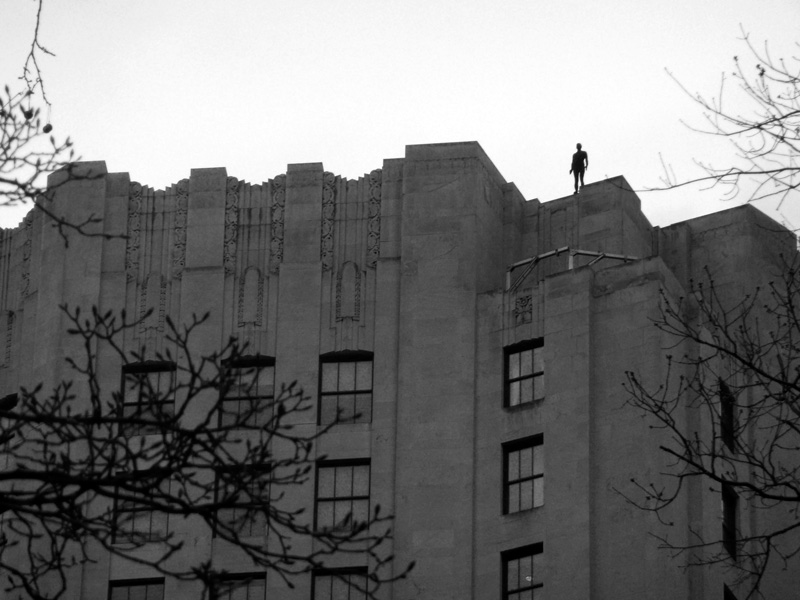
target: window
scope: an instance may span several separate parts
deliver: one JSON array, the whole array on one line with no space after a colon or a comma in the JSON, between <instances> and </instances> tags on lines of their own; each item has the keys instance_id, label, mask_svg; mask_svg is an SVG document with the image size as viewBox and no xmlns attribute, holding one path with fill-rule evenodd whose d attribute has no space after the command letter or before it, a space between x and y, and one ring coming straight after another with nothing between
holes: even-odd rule
<instances>
[{"instance_id":1,"label":"window","mask_svg":"<svg viewBox=\"0 0 800 600\"><path fill-rule=\"evenodd\" d=\"M18 393L13 393L3 397L0 401L0 445L4 444L14 438L16 434L15 431L19 429L20 423L12 419L3 418L3 414L14 410L18 404Z\"/></svg>"},{"instance_id":2,"label":"window","mask_svg":"<svg viewBox=\"0 0 800 600\"><path fill-rule=\"evenodd\" d=\"M148 579L111 581L109 585L109 600L164 600L164 578L158 579Z\"/></svg>"},{"instance_id":3,"label":"window","mask_svg":"<svg viewBox=\"0 0 800 600\"><path fill-rule=\"evenodd\" d=\"M212 600L265 600L266 592L266 582L264 573L258 574L230 574L220 577L214 584L212 596Z\"/></svg>"},{"instance_id":4,"label":"window","mask_svg":"<svg viewBox=\"0 0 800 600\"><path fill-rule=\"evenodd\" d=\"M366 568L357 567L354 568L322 570L314 571L312 587L312 600L366 600L367 573Z\"/></svg>"},{"instance_id":5,"label":"window","mask_svg":"<svg viewBox=\"0 0 800 600\"><path fill-rule=\"evenodd\" d=\"M735 444L737 423L735 411L736 411L736 403L734 395L726 383L721 379L719 379L720 415L720 435L723 442L732 452L735 448Z\"/></svg>"},{"instance_id":6,"label":"window","mask_svg":"<svg viewBox=\"0 0 800 600\"><path fill-rule=\"evenodd\" d=\"M320 393L318 419L320 426L335 423L371 423L372 411L373 353L358 351L331 353L321 356L320 373Z\"/></svg>"},{"instance_id":7,"label":"window","mask_svg":"<svg viewBox=\"0 0 800 600\"><path fill-rule=\"evenodd\" d=\"M270 473L269 469L247 465L218 470L216 488L216 502L224 506L218 509L217 518L221 526L225 527L241 537L265 536L266 518L269 501Z\"/></svg>"},{"instance_id":8,"label":"window","mask_svg":"<svg viewBox=\"0 0 800 600\"><path fill-rule=\"evenodd\" d=\"M225 391L220 403L220 427L228 426L259 427L267 423L271 416L271 409L274 398L274 386L275 364L274 358L260 355L239 357L226 365L230 388Z\"/></svg>"},{"instance_id":9,"label":"window","mask_svg":"<svg viewBox=\"0 0 800 600\"><path fill-rule=\"evenodd\" d=\"M542 595L543 582L542 577L543 543L539 543L507 551L501 554L503 573L503 600L535 600Z\"/></svg>"},{"instance_id":10,"label":"window","mask_svg":"<svg viewBox=\"0 0 800 600\"><path fill-rule=\"evenodd\" d=\"M737 536L738 514L738 496L731 485L722 483L723 545L730 556L735 559L737 558Z\"/></svg>"},{"instance_id":11,"label":"window","mask_svg":"<svg viewBox=\"0 0 800 600\"><path fill-rule=\"evenodd\" d=\"M370 465L368 460L352 460L348 461L326 461L318 463L317 470L315 512L315 525L317 529L351 528L354 522L365 522L369 521L370 481Z\"/></svg>"},{"instance_id":12,"label":"window","mask_svg":"<svg viewBox=\"0 0 800 600\"><path fill-rule=\"evenodd\" d=\"M539 339L527 341L510 346L505 349L505 381L505 407L512 407L530 403L544 398L545 391L544 382L543 341L540 337Z\"/></svg>"},{"instance_id":13,"label":"window","mask_svg":"<svg viewBox=\"0 0 800 600\"><path fill-rule=\"evenodd\" d=\"M160 540L164 538L168 532L168 518L166 513L152 510L149 500L153 497L153 490L158 489L161 494L169 494L170 478L165 472L156 470L138 471L124 484L116 487L114 543L133 542L137 543ZM137 502L137 496L143 499Z\"/></svg>"},{"instance_id":14,"label":"window","mask_svg":"<svg viewBox=\"0 0 800 600\"><path fill-rule=\"evenodd\" d=\"M126 420L121 426L121 432L125 437L158 433L162 431L161 423L174 417L174 400L176 365L170 361L145 361L124 365L123 370L123 395L122 418Z\"/></svg>"},{"instance_id":15,"label":"window","mask_svg":"<svg viewBox=\"0 0 800 600\"><path fill-rule=\"evenodd\" d=\"M522 511L543 505L543 466L544 462L543 435L535 436L503 444L504 468L504 514L508 514Z\"/></svg>"}]
</instances>

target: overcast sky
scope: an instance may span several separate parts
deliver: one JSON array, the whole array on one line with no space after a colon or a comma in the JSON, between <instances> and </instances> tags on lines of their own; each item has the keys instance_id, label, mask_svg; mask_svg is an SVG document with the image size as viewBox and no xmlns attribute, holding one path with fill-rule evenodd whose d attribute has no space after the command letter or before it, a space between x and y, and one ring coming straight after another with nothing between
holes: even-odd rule
<instances>
[{"instance_id":1,"label":"overcast sky","mask_svg":"<svg viewBox=\"0 0 800 600\"><path fill-rule=\"evenodd\" d=\"M702 114L664 70L669 69L690 90L713 96L718 94L721 74L733 69L733 55L746 56L740 24L760 46L768 40L774 57L799 56L800 4L797 0L613 0L601 2L562 0L249 0L45 0L39 39L57 55L41 59L55 133L70 134L83 160L105 160L110 172L129 172L132 179L159 189L188 176L191 168L224 166L230 174L255 184L285 172L287 163L322 162L326 170L353 179L381 166L383 159L402 157L407 144L478 140L507 181L513 181L527 199L551 200L572 193L569 165L576 141L582 143L590 158L587 182L622 174L636 188L658 185L662 171L660 155L683 179L698 175L693 158L721 166L733 163L732 151L724 140L705 138L681 125L680 119L701 126ZM0 82L16 83L34 31L35 0L0 0ZM733 206L744 200L721 201L721 191L683 190L641 194L643 209L653 224L664 225ZM0 226L15 226L24 211L1 208ZM800 208L786 207L777 218L800 228ZM735 89L729 89L728 107L737 107Z\"/></svg>"}]
</instances>

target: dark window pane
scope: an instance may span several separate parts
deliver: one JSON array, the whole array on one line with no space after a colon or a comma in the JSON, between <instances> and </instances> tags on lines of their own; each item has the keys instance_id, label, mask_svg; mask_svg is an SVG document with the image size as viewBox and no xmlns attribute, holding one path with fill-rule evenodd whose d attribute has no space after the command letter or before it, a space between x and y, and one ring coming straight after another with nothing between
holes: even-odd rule
<instances>
[{"instance_id":1,"label":"dark window pane","mask_svg":"<svg viewBox=\"0 0 800 600\"><path fill-rule=\"evenodd\" d=\"M339 383L338 387L339 391L349 391L355 389L355 362L343 362L339 364Z\"/></svg>"},{"instance_id":2,"label":"dark window pane","mask_svg":"<svg viewBox=\"0 0 800 600\"><path fill-rule=\"evenodd\" d=\"M532 374L533 369L532 364L532 350L525 350L520 353L520 376L524 376Z\"/></svg>"},{"instance_id":3,"label":"dark window pane","mask_svg":"<svg viewBox=\"0 0 800 600\"><path fill-rule=\"evenodd\" d=\"M509 385L509 406L515 406L521 403L520 395L520 382L511 382Z\"/></svg>"},{"instance_id":4,"label":"dark window pane","mask_svg":"<svg viewBox=\"0 0 800 600\"><path fill-rule=\"evenodd\" d=\"M322 363L322 391L325 392L338 391L338 363Z\"/></svg>"},{"instance_id":5,"label":"dark window pane","mask_svg":"<svg viewBox=\"0 0 800 600\"><path fill-rule=\"evenodd\" d=\"M520 512L520 484L512 484L508 486L508 512L511 513Z\"/></svg>"},{"instance_id":6,"label":"dark window pane","mask_svg":"<svg viewBox=\"0 0 800 600\"><path fill-rule=\"evenodd\" d=\"M525 403L533 401L533 378L528 378L520 381L521 385L520 400L521 403Z\"/></svg>"},{"instance_id":7,"label":"dark window pane","mask_svg":"<svg viewBox=\"0 0 800 600\"><path fill-rule=\"evenodd\" d=\"M360 361L356 363L356 389L361 391L366 390L372 390L372 361Z\"/></svg>"}]
</instances>

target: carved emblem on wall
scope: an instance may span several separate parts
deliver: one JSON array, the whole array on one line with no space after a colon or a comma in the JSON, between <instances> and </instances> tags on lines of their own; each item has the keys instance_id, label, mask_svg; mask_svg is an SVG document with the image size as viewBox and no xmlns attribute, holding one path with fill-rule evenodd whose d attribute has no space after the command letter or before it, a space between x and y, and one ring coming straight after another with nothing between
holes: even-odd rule
<instances>
[{"instance_id":1,"label":"carved emblem on wall","mask_svg":"<svg viewBox=\"0 0 800 600\"><path fill-rule=\"evenodd\" d=\"M361 291L361 271L354 262L346 262L337 274L336 283L336 304L335 317L337 321L347 318L351 318L355 321L360 321Z\"/></svg>"},{"instance_id":2,"label":"carved emblem on wall","mask_svg":"<svg viewBox=\"0 0 800 600\"><path fill-rule=\"evenodd\" d=\"M237 178L228 176L226 188L225 226L224 237L224 269L226 275L234 273L235 269L237 244L238 230L238 198L239 182Z\"/></svg>"},{"instance_id":3,"label":"carved emblem on wall","mask_svg":"<svg viewBox=\"0 0 800 600\"><path fill-rule=\"evenodd\" d=\"M32 216L28 215L24 221L24 240L22 248L21 280L20 284L21 296L23 298L28 295L30 287L30 261L32 245L32 237L33 231Z\"/></svg>"},{"instance_id":4,"label":"carved emblem on wall","mask_svg":"<svg viewBox=\"0 0 800 600\"><path fill-rule=\"evenodd\" d=\"M175 223L174 228L175 232L173 256L173 275L176 279L180 279L185 265L186 245L186 236L189 184L189 179L183 179L176 184L176 202Z\"/></svg>"},{"instance_id":5,"label":"carved emblem on wall","mask_svg":"<svg viewBox=\"0 0 800 600\"><path fill-rule=\"evenodd\" d=\"M514 311L515 321L515 325L530 323L532 320L532 295L527 295L516 298Z\"/></svg>"},{"instance_id":6,"label":"carved emblem on wall","mask_svg":"<svg viewBox=\"0 0 800 600\"><path fill-rule=\"evenodd\" d=\"M128 209L126 259L126 276L128 281L132 281L136 279L138 268L139 258L141 215L141 208L142 186L137 182L131 182L129 188Z\"/></svg>"},{"instance_id":7,"label":"carved emblem on wall","mask_svg":"<svg viewBox=\"0 0 800 600\"><path fill-rule=\"evenodd\" d=\"M322 199L321 247L321 259L323 270L330 270L333 262L333 235L335 212L335 177L333 173L325 172L323 176Z\"/></svg>"},{"instance_id":8,"label":"carved emblem on wall","mask_svg":"<svg viewBox=\"0 0 800 600\"><path fill-rule=\"evenodd\" d=\"M380 229L381 225L380 221L382 185L382 169L376 169L371 172L369 176L368 230L367 247L367 267L374 269L380 254Z\"/></svg>"},{"instance_id":9,"label":"carved emblem on wall","mask_svg":"<svg viewBox=\"0 0 800 600\"><path fill-rule=\"evenodd\" d=\"M284 217L285 195L285 185L286 179L285 175L279 175L272 181L271 186L272 203L271 210L271 231L270 254L270 272L277 273L279 265L282 261L283 255Z\"/></svg>"}]
</instances>

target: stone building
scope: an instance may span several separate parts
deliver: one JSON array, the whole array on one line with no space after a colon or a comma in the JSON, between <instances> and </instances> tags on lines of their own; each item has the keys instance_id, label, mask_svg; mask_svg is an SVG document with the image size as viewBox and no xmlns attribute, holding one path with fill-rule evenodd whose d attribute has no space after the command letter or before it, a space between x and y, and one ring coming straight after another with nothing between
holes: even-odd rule
<instances>
[{"instance_id":1,"label":"stone building","mask_svg":"<svg viewBox=\"0 0 800 600\"><path fill-rule=\"evenodd\" d=\"M312 430L332 418L342 390L319 374L324 369L361 368L339 409L360 416L334 426L315 450L328 459L320 468L352 467L368 476L367 500L395 515L392 549L398 565L417 561L411 576L381 593L396 600L557 598L722 599L726 575L713 570L683 570L651 537L661 526L654 515L634 509L618 492L631 478L662 471L666 460L642 415L626 406L621 386L629 369L656 383L665 377L664 336L649 320L658 314L660 290L677 299L707 265L731 298L750 288L778 264L778 253L794 252L794 236L748 205L660 228L649 225L638 198L622 176L588 184L581 193L543 203L525 199L512 183L507 183L476 142L409 146L405 155L354 181L324 171L322 163L290 164L286 173L257 186L240 181L221 168L191 170L191 177L159 192L134 182L124 173L107 173L104 163L82 163L80 168L101 176L59 185L53 206L76 219L96 215L104 232L126 235L109 239L71 235L68 247L37 213L0 237L0 311L5 347L0 354L0 396L39 381L51 384L69 375L63 359L73 349L59 305L64 303L150 316L125 343L162 348L165 317L178 322L210 310L199 347L212 351L233 334L258 354L274 358L274 381L298 381L319 403L302 427ZM86 566L67 598L103 598L153 577L146 568L112 559ZM714 536L723 526L719 493L704 487L672 514L675 531L686 531L690 523ZM311 598L313 584L320 599L328 597L312 574L297 579L294 591L265 574L266 598ZM208 532L192 531L187 560L209 558L236 572ZM194 597L180 583L168 580L149 589L169 599ZM739 522L754 526L761 517L740 506ZM313 508L320 492L309 484L304 501Z\"/></svg>"}]
</instances>

